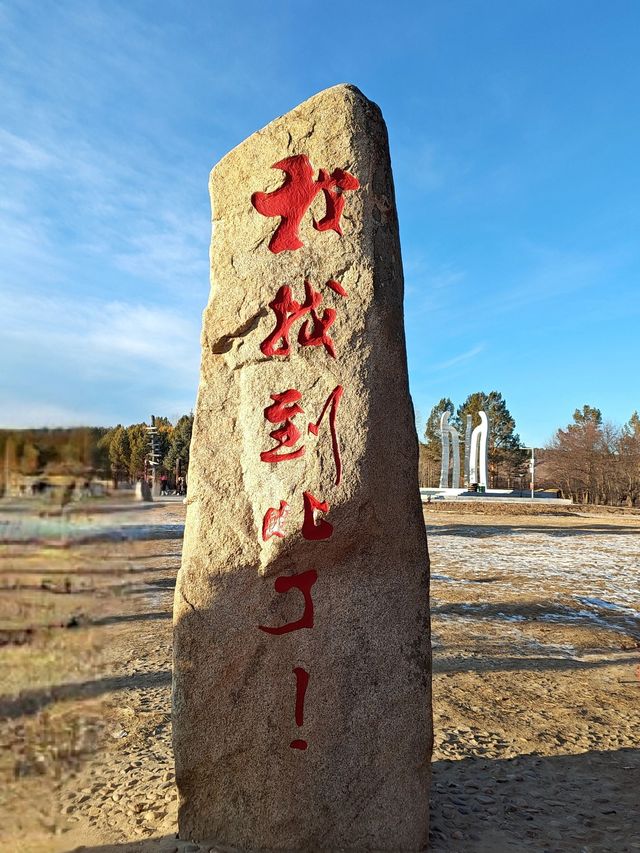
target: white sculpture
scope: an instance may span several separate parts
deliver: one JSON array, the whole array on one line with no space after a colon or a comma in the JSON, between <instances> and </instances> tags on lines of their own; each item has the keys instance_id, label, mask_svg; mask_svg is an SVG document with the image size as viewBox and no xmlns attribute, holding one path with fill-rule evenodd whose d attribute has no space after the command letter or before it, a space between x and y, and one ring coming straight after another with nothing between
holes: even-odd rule
<instances>
[{"instance_id":1,"label":"white sculpture","mask_svg":"<svg viewBox=\"0 0 640 853\"><path fill-rule=\"evenodd\" d=\"M460 467L459 436L457 430L447 422L451 413L446 409L441 416L440 425L442 455L440 481L440 488L448 488L449 472L449 453L450 441L453 455L452 488L459 488L460 476Z\"/></svg>"},{"instance_id":2,"label":"white sculpture","mask_svg":"<svg viewBox=\"0 0 640 853\"><path fill-rule=\"evenodd\" d=\"M470 483L475 483L486 488L488 483L488 440L489 422L487 414L483 411L479 411L479 416L482 423L474 429L471 435L471 439L469 451L470 455Z\"/></svg>"},{"instance_id":3,"label":"white sculpture","mask_svg":"<svg viewBox=\"0 0 640 853\"><path fill-rule=\"evenodd\" d=\"M481 423L472 431L472 416L467 414L466 419L464 465L464 487L474 483L487 489L488 483L488 446L489 420L487 414L480 410L479 415ZM440 480L440 488L449 488L449 468L450 448L453 455L452 488L459 488L460 480L460 441L458 431L449 422L450 412L445 409L440 420L440 430L442 454Z\"/></svg>"},{"instance_id":4,"label":"white sculpture","mask_svg":"<svg viewBox=\"0 0 640 853\"><path fill-rule=\"evenodd\" d=\"M464 445L465 449L464 458L464 485L466 489L470 483L470 452L472 429L472 416L468 414L466 416L466 424Z\"/></svg>"}]
</instances>

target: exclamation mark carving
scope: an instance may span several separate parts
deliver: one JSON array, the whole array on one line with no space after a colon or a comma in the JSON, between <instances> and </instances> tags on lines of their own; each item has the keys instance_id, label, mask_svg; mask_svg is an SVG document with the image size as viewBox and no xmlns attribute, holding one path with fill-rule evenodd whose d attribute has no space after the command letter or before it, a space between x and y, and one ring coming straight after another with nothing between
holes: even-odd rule
<instances>
[{"instance_id":1,"label":"exclamation mark carving","mask_svg":"<svg viewBox=\"0 0 640 853\"><path fill-rule=\"evenodd\" d=\"M304 703L305 695L309 679L309 673L299 666L292 670L296 677L295 721L297 726L302 727L304 720ZM306 750L308 745L306 740L296 739L291 742L290 747L294 749Z\"/></svg>"}]
</instances>

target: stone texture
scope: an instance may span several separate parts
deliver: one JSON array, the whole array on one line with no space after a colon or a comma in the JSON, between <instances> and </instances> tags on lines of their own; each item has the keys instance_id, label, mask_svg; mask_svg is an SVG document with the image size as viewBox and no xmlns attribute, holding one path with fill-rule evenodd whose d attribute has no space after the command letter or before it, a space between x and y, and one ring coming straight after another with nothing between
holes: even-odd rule
<instances>
[{"instance_id":1,"label":"stone texture","mask_svg":"<svg viewBox=\"0 0 640 853\"><path fill-rule=\"evenodd\" d=\"M417 481L417 443L408 386L402 309L403 283L397 221L386 130L379 109L352 86L338 86L317 95L233 149L211 172L211 190L214 226L211 253L211 296L203 318L202 364L191 451L188 506L183 558L176 588L173 723L181 839L210 841L239 850L416 851L426 847L431 739L430 657L427 547ZM279 220L259 214L250 201L254 192L271 192L282 185L284 174L272 164L300 153L308 156L315 171L345 169L358 178L361 189L344 192L343 234L314 230L311 213L319 221L326 212L322 192L315 198L299 229L302 248L274 253L268 248ZM334 308L338 315L329 332L336 346L335 360L323 346L298 346L299 321L292 329L290 357L265 357L259 347L274 329L274 314L268 306L284 283L302 303L306 278L323 297L319 310ZM307 452L300 459L272 464L261 461L260 453L275 446L268 433L282 425L264 420L271 393L299 389L304 413L294 418ZM296 589L281 595L273 589L276 578L313 570L318 574L313 588L314 626L273 637L256 626L283 626L302 617L304 596ZM330 539L310 542L301 536L304 490L331 504L325 519L335 526ZM306 431L338 384L345 388L336 419L344 471L338 486L327 416L316 437ZM290 505L283 538L261 539L264 514L284 500ZM296 666L310 673L301 727L295 721ZM325 285L331 278L341 283L349 297L340 297ZM308 741L306 751L289 747L295 738Z\"/></svg>"}]
</instances>

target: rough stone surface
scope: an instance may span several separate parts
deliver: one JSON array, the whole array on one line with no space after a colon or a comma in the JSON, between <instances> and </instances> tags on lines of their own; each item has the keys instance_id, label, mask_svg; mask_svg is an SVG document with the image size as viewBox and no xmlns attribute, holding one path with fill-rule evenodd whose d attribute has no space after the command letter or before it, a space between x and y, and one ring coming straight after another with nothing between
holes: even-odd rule
<instances>
[{"instance_id":1,"label":"rough stone surface","mask_svg":"<svg viewBox=\"0 0 640 853\"><path fill-rule=\"evenodd\" d=\"M176 589L173 714L180 838L195 841L206 839L241 850L416 851L426 847L431 739L430 657L427 547L417 481L417 443L408 386L402 309L403 283L397 221L386 130L379 109L352 86L338 86L320 93L239 145L215 167L210 178L214 227L211 254L212 289L203 323L201 372L192 443L184 552ZM284 174L272 164L297 154L307 154L315 171L344 169L357 177L361 188L344 193L343 236L312 227L326 213L322 192L315 198L299 229L302 248L274 253L268 248L279 220L259 214L250 201L254 192L271 192L282 185ZM305 278L323 295L318 311L333 307L338 315L329 333L335 344L335 360L324 346L298 346L299 321L292 327L290 357L265 357L259 347L276 326L270 303L283 283L291 286L294 299L303 302ZM259 454L275 446L268 433L281 426L264 420L271 394L299 389L303 411L294 420L307 451L302 458L270 465ZM303 616L302 592L276 593L274 580L314 569L318 576L312 590L314 626L273 637L256 626L282 626ZM301 535L304 490L331 505L325 517L334 527L331 538L310 542ZM335 418L344 472L338 486L327 413L316 438L306 430L338 384L345 389ZM263 515L284 500L290 505L283 538L262 539ZM309 673L302 726L295 725L296 666ZM333 278L349 293L342 298L324 284ZM307 750L290 748L295 738L307 740Z\"/></svg>"}]
</instances>

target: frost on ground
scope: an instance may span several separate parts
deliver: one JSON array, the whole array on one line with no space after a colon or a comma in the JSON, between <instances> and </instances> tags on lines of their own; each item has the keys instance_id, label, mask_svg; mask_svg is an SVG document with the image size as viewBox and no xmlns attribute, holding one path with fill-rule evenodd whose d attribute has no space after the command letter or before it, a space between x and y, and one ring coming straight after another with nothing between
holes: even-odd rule
<instances>
[{"instance_id":1,"label":"frost on ground","mask_svg":"<svg viewBox=\"0 0 640 853\"><path fill-rule=\"evenodd\" d=\"M498 525L475 521L471 524L450 524L446 522L428 525L432 570L432 601L435 624L444 619L465 618L468 624L485 621L500 626L504 635L530 642L536 633L549 640L548 646L557 646L559 636L572 637L576 644L560 644L567 653L596 648L599 640L606 647L620 643L622 648L633 647L640 638L640 523L602 524L587 520L544 518L532 523L530 516L527 524L504 522ZM548 623L554 623L553 635L543 627Z\"/></svg>"},{"instance_id":2,"label":"frost on ground","mask_svg":"<svg viewBox=\"0 0 640 853\"><path fill-rule=\"evenodd\" d=\"M433 765L432 851L639 851L640 843L637 794L640 777L640 680L638 647L640 642L640 519L623 517L589 518L557 516L490 517L441 512L426 514L432 564L435 746ZM176 801L170 740L171 612L185 510L180 501L144 505L99 503L66 511L66 517L41 516L30 503L0 511L0 639L3 678L0 699L0 800L0 843L15 853L58 853L80 849L103 853L223 850L216 844L192 845L175 839Z\"/></svg>"},{"instance_id":3,"label":"frost on ground","mask_svg":"<svg viewBox=\"0 0 640 853\"><path fill-rule=\"evenodd\" d=\"M640 519L537 516L497 518L426 513L432 565L432 620L434 659L434 725L436 733L432 803L432 846L434 850L512 850L615 851L640 850L640 819L636 801L640 767Z\"/></svg>"}]
</instances>

